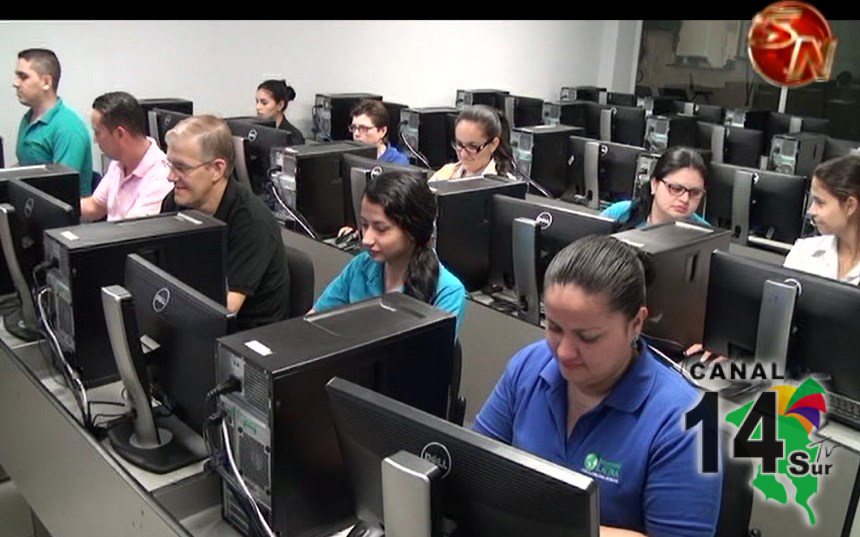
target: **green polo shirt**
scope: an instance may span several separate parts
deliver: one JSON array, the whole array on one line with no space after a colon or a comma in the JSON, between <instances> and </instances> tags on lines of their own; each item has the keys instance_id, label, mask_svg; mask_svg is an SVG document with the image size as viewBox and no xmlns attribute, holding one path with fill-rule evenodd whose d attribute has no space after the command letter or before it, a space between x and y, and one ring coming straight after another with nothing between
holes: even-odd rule
<instances>
[{"instance_id":1,"label":"green polo shirt","mask_svg":"<svg viewBox=\"0 0 860 537\"><path fill-rule=\"evenodd\" d=\"M16 149L16 155L20 166L54 163L61 163L80 171L80 196L89 196L92 192L92 150L90 134L83 120L71 109L65 106L61 98L57 103L35 122L31 124L32 109L25 113L20 123Z\"/></svg>"}]
</instances>

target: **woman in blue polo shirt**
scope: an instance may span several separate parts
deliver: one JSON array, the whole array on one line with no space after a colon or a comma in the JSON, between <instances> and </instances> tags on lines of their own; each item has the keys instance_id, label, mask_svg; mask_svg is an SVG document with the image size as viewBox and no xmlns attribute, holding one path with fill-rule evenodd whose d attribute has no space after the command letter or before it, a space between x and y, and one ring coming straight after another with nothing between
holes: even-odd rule
<instances>
[{"instance_id":1,"label":"woman in blue polo shirt","mask_svg":"<svg viewBox=\"0 0 860 537\"><path fill-rule=\"evenodd\" d=\"M697 452L697 432L683 430L683 415L696 405L701 395L684 378L658 360L639 336L646 318L644 266L632 248L612 237L586 237L564 248L549 265L545 279L546 339L525 347L514 356L475 421L475 431L543 457L594 478L599 485L601 536L617 535L682 536L713 536L721 504L721 474L699 474Z\"/></svg>"},{"instance_id":2,"label":"woman in blue polo shirt","mask_svg":"<svg viewBox=\"0 0 860 537\"><path fill-rule=\"evenodd\" d=\"M629 229L675 221L684 221L709 226L708 222L696 213L705 192L708 175L708 169L700 154L693 149L681 147L667 149L657 161L650 182L640 188L637 199L617 202L605 209L601 214L622 223L622 229Z\"/></svg>"},{"instance_id":3,"label":"woman in blue polo shirt","mask_svg":"<svg viewBox=\"0 0 860 537\"><path fill-rule=\"evenodd\" d=\"M466 290L462 283L440 263L431 243L437 209L436 199L424 180L412 175L399 172L385 172L368 182L361 205L362 245L365 250L354 258L326 288L313 307L313 311L321 311L394 291L400 291L456 315L458 334L466 308Z\"/></svg>"}]
</instances>

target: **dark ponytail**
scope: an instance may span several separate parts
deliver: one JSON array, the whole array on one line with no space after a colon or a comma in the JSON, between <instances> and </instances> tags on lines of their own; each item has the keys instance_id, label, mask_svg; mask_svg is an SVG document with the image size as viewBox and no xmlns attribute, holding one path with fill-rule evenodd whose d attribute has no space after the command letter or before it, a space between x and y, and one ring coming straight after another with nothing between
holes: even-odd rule
<instances>
[{"instance_id":1,"label":"dark ponytail","mask_svg":"<svg viewBox=\"0 0 860 537\"><path fill-rule=\"evenodd\" d=\"M706 186L708 179L708 168L700 154L695 149L684 147L674 147L668 149L660 156L655 165L651 179L663 180L667 176L681 169L692 168L701 174ZM622 224L621 230L625 230L635 228L648 220L652 207L654 199L649 182L640 186L637 197L632 201L628 220Z\"/></svg>"},{"instance_id":2,"label":"dark ponytail","mask_svg":"<svg viewBox=\"0 0 860 537\"><path fill-rule=\"evenodd\" d=\"M485 105L471 105L463 108L457 119L457 123L464 120L474 122L480 126L485 136L490 140L497 137L500 143L492 155L494 161L497 174L502 175L514 172L513 153L509 139L510 128L507 118L497 110Z\"/></svg>"},{"instance_id":3,"label":"dark ponytail","mask_svg":"<svg viewBox=\"0 0 860 537\"><path fill-rule=\"evenodd\" d=\"M414 239L415 247L408 264L404 281L404 293L431 305L435 300L440 268L437 256L431 245L431 241L437 209L436 198L423 179L409 173L390 171L369 180L364 195L369 201L382 206L386 216Z\"/></svg>"}]
</instances>

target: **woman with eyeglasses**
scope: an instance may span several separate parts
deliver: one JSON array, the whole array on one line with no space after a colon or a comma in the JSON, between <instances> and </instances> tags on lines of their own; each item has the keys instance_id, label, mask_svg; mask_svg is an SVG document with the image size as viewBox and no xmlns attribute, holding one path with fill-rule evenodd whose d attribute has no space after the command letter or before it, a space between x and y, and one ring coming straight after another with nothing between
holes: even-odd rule
<instances>
[{"instance_id":1,"label":"woman with eyeglasses","mask_svg":"<svg viewBox=\"0 0 860 537\"><path fill-rule=\"evenodd\" d=\"M483 105L472 105L464 108L457 117L455 128L455 136L452 144L459 161L441 167L429 180L436 181L475 175L487 174L506 175L513 177L512 173L514 169L512 149L507 139L508 128L505 119L493 108Z\"/></svg>"},{"instance_id":2,"label":"woman with eyeglasses","mask_svg":"<svg viewBox=\"0 0 860 537\"><path fill-rule=\"evenodd\" d=\"M258 86L256 94L256 108L258 117L275 121L275 128L290 131L293 145L300 145L305 143L304 137L300 131L286 119L285 115L288 103L296 98L296 93L294 89L286 84L285 80L266 80Z\"/></svg>"},{"instance_id":3,"label":"woman with eyeglasses","mask_svg":"<svg viewBox=\"0 0 860 537\"><path fill-rule=\"evenodd\" d=\"M601 214L622 223L622 229L636 228L676 221L685 221L707 226L711 225L695 212L705 195L708 169L700 154L693 149L682 147L668 148L657 161L650 182L640 187L638 197L631 201L620 201L606 208Z\"/></svg>"},{"instance_id":4,"label":"woman with eyeglasses","mask_svg":"<svg viewBox=\"0 0 860 537\"><path fill-rule=\"evenodd\" d=\"M437 211L436 198L424 180L408 173L389 171L369 180L361 202L360 221L362 230L361 243L364 251L357 255L325 289L312 308L318 312L392 292L399 291L456 315L458 332L465 314L467 293L460 280L441 264L431 243Z\"/></svg>"},{"instance_id":5,"label":"woman with eyeglasses","mask_svg":"<svg viewBox=\"0 0 860 537\"><path fill-rule=\"evenodd\" d=\"M361 101L351 112L352 119L348 129L352 134L353 140L376 146L377 150L376 158L381 161L399 164L408 165L410 160L393 146L388 143L388 131L390 116L387 109L381 101L366 99Z\"/></svg>"}]
</instances>

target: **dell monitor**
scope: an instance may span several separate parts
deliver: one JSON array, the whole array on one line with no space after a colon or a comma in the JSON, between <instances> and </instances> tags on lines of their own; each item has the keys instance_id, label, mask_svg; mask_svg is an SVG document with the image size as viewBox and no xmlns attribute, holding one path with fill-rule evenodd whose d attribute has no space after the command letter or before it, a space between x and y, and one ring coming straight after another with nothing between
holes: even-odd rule
<instances>
[{"instance_id":1,"label":"dell monitor","mask_svg":"<svg viewBox=\"0 0 860 537\"><path fill-rule=\"evenodd\" d=\"M344 222L356 229L360 229L360 209L361 199L368 179L383 172L394 171L416 176L427 182L433 171L428 169L410 165L404 165L386 162L364 155L352 153L343 153L342 158L342 168L341 175L343 183L344 215Z\"/></svg>"},{"instance_id":2,"label":"dell monitor","mask_svg":"<svg viewBox=\"0 0 860 537\"><path fill-rule=\"evenodd\" d=\"M712 163L710 169L704 218L713 225L732 230L734 240L745 242L749 235L792 245L801 235L809 180L805 177L724 164ZM735 194L735 188L744 189Z\"/></svg>"},{"instance_id":3,"label":"dell monitor","mask_svg":"<svg viewBox=\"0 0 860 537\"><path fill-rule=\"evenodd\" d=\"M715 124L723 124L725 112L724 108L716 105L702 104L686 101L674 101L674 112L679 114L690 115L696 117L698 121Z\"/></svg>"},{"instance_id":4,"label":"dell monitor","mask_svg":"<svg viewBox=\"0 0 860 537\"><path fill-rule=\"evenodd\" d=\"M776 112L770 112L766 122L765 133L766 140L771 140L775 135L799 132L805 132L823 134L825 135L829 134L829 126L830 122L828 119L796 116L788 114Z\"/></svg>"},{"instance_id":5,"label":"dell monitor","mask_svg":"<svg viewBox=\"0 0 860 537\"><path fill-rule=\"evenodd\" d=\"M740 127L720 125L702 121L697 121L696 148L710 150L713 154L713 162L723 163L752 168L759 168L764 148L764 139L762 131Z\"/></svg>"},{"instance_id":6,"label":"dell monitor","mask_svg":"<svg viewBox=\"0 0 860 537\"><path fill-rule=\"evenodd\" d=\"M207 393L215 387L215 340L231 332L235 315L218 303L136 254L127 256L124 287L114 286L104 288L102 294L106 320L119 372L129 393L139 390L155 397L168 412L197 434L202 434L206 417L215 410L214 406L207 407ZM176 445L182 433L167 421L153 418L149 400L134 401L134 417L132 421L120 423L109 432L112 445L122 455L145 468L161 473L175 469L205 456L205 451L198 450L196 455L186 447L185 453ZM127 299L133 302L133 308L118 315L109 308L108 299L121 296L123 290L127 291ZM155 421L154 441L147 450L140 447L139 432ZM155 350L148 361L143 354L141 344ZM127 336L118 340L114 329ZM132 430L138 435L137 442L131 440ZM130 356L130 362L122 362L122 355ZM170 449L170 436L176 439ZM146 420L147 424L137 424L137 420ZM135 388L135 380L141 387Z\"/></svg>"},{"instance_id":7,"label":"dell monitor","mask_svg":"<svg viewBox=\"0 0 860 537\"><path fill-rule=\"evenodd\" d=\"M825 150L823 159L824 161L847 155L853 152L856 154L860 153L860 141L836 139L837 138L827 137L825 145Z\"/></svg>"},{"instance_id":8,"label":"dell monitor","mask_svg":"<svg viewBox=\"0 0 860 537\"><path fill-rule=\"evenodd\" d=\"M601 131L600 136L601 140L639 147L644 146L645 122L645 109L632 106L604 105L601 110ZM611 118L607 139L605 127L607 117Z\"/></svg>"},{"instance_id":9,"label":"dell monitor","mask_svg":"<svg viewBox=\"0 0 860 537\"><path fill-rule=\"evenodd\" d=\"M326 387L339 441L354 492L356 514L369 531L366 535L379 535L384 525L394 527L396 515L418 508L381 479L383 461L402 450L440 467L442 475L430 485L439 501L435 506L442 525L457 535L476 537L538 536L545 537L595 537L600 533L598 488L593 479L541 458L449 423L340 378L333 378ZM431 535L429 529L415 527L415 535ZM387 507L383 513L383 501Z\"/></svg>"},{"instance_id":10,"label":"dell monitor","mask_svg":"<svg viewBox=\"0 0 860 537\"><path fill-rule=\"evenodd\" d=\"M860 400L860 354L856 342L856 324L860 314L860 287L726 252L717 252L712 256L707 300L704 347L727 357L743 359L753 356L756 352L759 311L763 303L763 291L766 281L792 284L798 288L794 306L790 312L789 343L787 369L790 377L801 378L810 373L817 373L830 378L829 386L825 386L830 395L856 402ZM829 416L857 428L857 422L841 412L841 405L828 404Z\"/></svg>"},{"instance_id":11,"label":"dell monitor","mask_svg":"<svg viewBox=\"0 0 860 537\"><path fill-rule=\"evenodd\" d=\"M186 113L174 110L170 110L158 108L154 108L148 111L148 123L151 128L155 128L157 132L152 133L151 137L155 139L158 145L163 151L167 152L166 133L181 121L187 118L192 117L190 113Z\"/></svg>"},{"instance_id":12,"label":"dell monitor","mask_svg":"<svg viewBox=\"0 0 860 537\"><path fill-rule=\"evenodd\" d=\"M562 199L586 204L595 209L613 202L632 198L637 174L637 162L639 155L645 151L644 147L598 141L578 136L570 136L571 150L568 171L568 191L562 195Z\"/></svg>"},{"instance_id":13,"label":"dell monitor","mask_svg":"<svg viewBox=\"0 0 860 537\"><path fill-rule=\"evenodd\" d=\"M73 206L50 195L18 179L10 179L7 185L9 203L0 204L0 241L12 281L21 302L21 309L5 317L5 326L9 332L26 341L32 341L41 337L39 331L40 327L31 290L38 286L33 271L44 259L43 234L45 230L77 224L78 218Z\"/></svg>"},{"instance_id":14,"label":"dell monitor","mask_svg":"<svg viewBox=\"0 0 860 537\"><path fill-rule=\"evenodd\" d=\"M291 132L261 125L247 120L229 119L226 122L233 136L244 140L244 154L236 156L237 165L244 163L251 189L256 194L260 194L265 191L270 181L269 174L271 166L271 152L273 148L289 147L293 145L293 137ZM241 181L242 175L238 169L237 174Z\"/></svg>"}]
</instances>

